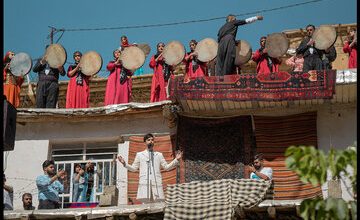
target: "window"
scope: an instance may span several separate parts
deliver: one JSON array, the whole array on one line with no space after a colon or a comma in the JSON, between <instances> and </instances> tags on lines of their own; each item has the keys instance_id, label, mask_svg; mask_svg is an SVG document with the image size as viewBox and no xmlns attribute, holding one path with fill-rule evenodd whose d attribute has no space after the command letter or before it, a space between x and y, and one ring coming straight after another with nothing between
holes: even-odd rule
<instances>
[{"instance_id":1,"label":"window","mask_svg":"<svg viewBox=\"0 0 360 220\"><path fill-rule=\"evenodd\" d=\"M73 181L75 170L75 165L79 163L84 167L89 160L94 166L94 171L93 178L88 178L91 180L86 183L89 188L88 191L87 201L94 202L98 202L100 196L103 192L103 186L116 185L116 161L114 162L118 150L117 143L113 142L94 142L88 143L53 144L51 147L52 149L51 154L52 158L55 162L55 166L56 170L60 169L64 169L67 174L64 180L60 180L64 185L64 192L60 196L62 204L62 208L65 208L69 206L69 202L75 202L73 196L74 186ZM91 198L89 198L90 192L91 194Z\"/></svg>"}]
</instances>

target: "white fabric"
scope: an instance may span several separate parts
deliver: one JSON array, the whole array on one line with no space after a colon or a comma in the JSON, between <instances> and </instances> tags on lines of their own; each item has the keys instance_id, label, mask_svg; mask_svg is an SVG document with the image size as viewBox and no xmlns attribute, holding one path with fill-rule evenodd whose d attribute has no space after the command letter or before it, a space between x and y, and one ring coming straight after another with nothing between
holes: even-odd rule
<instances>
[{"instance_id":1,"label":"white fabric","mask_svg":"<svg viewBox=\"0 0 360 220\"><path fill-rule=\"evenodd\" d=\"M132 165L126 164L126 168L130 171L134 172L139 169L139 183L137 195L137 199L143 202L149 201L151 196L150 194L151 192L153 197L154 201L161 201L165 199L163 189L162 182L162 178L160 170L160 166L165 170L170 170L178 164L178 160L175 158L172 162L168 164L164 158L163 154L159 152L153 152L153 163L149 158L149 154L150 155L148 150L146 150L137 153L134 161ZM151 171L148 176L148 165L150 165Z\"/></svg>"},{"instance_id":2,"label":"white fabric","mask_svg":"<svg viewBox=\"0 0 360 220\"><path fill-rule=\"evenodd\" d=\"M255 17L252 17L245 19L246 23L251 23L256 21L257 20L258 20L257 16L253 16Z\"/></svg>"},{"instance_id":3,"label":"white fabric","mask_svg":"<svg viewBox=\"0 0 360 220\"><path fill-rule=\"evenodd\" d=\"M261 173L267 176L271 181L273 172L272 168L268 167L264 167L260 170L260 174ZM250 179L261 179L261 178L257 176L253 171L250 175Z\"/></svg>"}]
</instances>

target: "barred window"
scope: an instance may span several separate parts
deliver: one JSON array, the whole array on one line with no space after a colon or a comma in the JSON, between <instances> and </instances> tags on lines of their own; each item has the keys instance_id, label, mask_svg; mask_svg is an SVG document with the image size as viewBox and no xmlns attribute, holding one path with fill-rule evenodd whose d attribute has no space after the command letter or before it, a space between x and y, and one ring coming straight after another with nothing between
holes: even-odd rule
<instances>
[{"instance_id":1,"label":"barred window","mask_svg":"<svg viewBox=\"0 0 360 220\"><path fill-rule=\"evenodd\" d=\"M116 175L116 161L114 162L118 149L118 144L115 142L83 142L81 143L71 143L51 144L51 156L55 163L56 170L63 169L65 170L67 175L63 180L59 179L64 185L64 192L59 196L62 203L62 208L66 208L70 206L70 202L76 202L73 194L74 192L74 187L73 178L75 175L75 165L80 163L84 169L86 164L90 160L94 167L94 172L89 174L89 181L85 183L87 187L86 197L84 202L98 202L100 196L103 192L103 186L115 185Z\"/></svg>"}]
</instances>

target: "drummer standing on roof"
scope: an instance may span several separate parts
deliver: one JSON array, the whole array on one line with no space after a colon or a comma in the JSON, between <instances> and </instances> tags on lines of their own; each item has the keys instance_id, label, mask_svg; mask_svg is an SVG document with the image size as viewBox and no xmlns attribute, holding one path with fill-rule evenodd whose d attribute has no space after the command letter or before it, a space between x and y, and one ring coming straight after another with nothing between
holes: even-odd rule
<instances>
[{"instance_id":1,"label":"drummer standing on roof","mask_svg":"<svg viewBox=\"0 0 360 220\"><path fill-rule=\"evenodd\" d=\"M236 49L235 40L238 26L254 22L257 20L261 20L264 18L261 16L257 16L245 19L246 20L236 20L235 15L228 15L226 19L226 23L221 27L218 33L218 39L219 45L217 54L216 67L216 75L219 76L227 75L235 73L235 67L234 63L236 55Z\"/></svg>"},{"instance_id":2,"label":"drummer standing on roof","mask_svg":"<svg viewBox=\"0 0 360 220\"><path fill-rule=\"evenodd\" d=\"M89 78L91 77L82 73L79 65L82 54L80 51L75 51L73 54L73 59L74 57L75 64L69 66L68 68L67 75L70 79L67 90L66 101L66 108L87 108L89 107L90 97Z\"/></svg>"},{"instance_id":3,"label":"drummer standing on roof","mask_svg":"<svg viewBox=\"0 0 360 220\"><path fill-rule=\"evenodd\" d=\"M168 81L169 78L172 71L172 66L166 64L163 55L163 51L165 47L165 43L161 42L157 44L157 53L151 57L150 64L149 62L149 67L153 69L154 71L152 79L152 82L150 96L150 102L158 102L160 101L167 100L167 96L166 89Z\"/></svg>"},{"instance_id":4,"label":"drummer standing on roof","mask_svg":"<svg viewBox=\"0 0 360 220\"><path fill-rule=\"evenodd\" d=\"M273 58L268 55L267 50L265 47L266 41L267 38L264 36L260 38L260 49L256 50L252 57L253 61L255 61L257 64L256 70L257 74L261 73L265 73L265 74L279 71L279 66L281 62L281 60L276 58Z\"/></svg>"},{"instance_id":5,"label":"drummer standing on roof","mask_svg":"<svg viewBox=\"0 0 360 220\"><path fill-rule=\"evenodd\" d=\"M302 41L296 51L297 54L303 54L304 59L303 70L304 72L308 72L310 70L321 70L322 68L322 61L320 57L320 52L319 50L315 48L314 44L315 42L312 38L312 36L315 30L315 26L311 24L308 24L306 28L307 35Z\"/></svg>"},{"instance_id":6,"label":"drummer standing on roof","mask_svg":"<svg viewBox=\"0 0 360 220\"><path fill-rule=\"evenodd\" d=\"M197 43L197 41L195 40L191 40L189 43L190 51L185 56L184 61L186 68L186 75L184 80L186 81L187 79L197 77L204 77L207 72L207 67L206 63L199 61L197 57L197 53L195 50Z\"/></svg>"},{"instance_id":7,"label":"drummer standing on roof","mask_svg":"<svg viewBox=\"0 0 360 220\"><path fill-rule=\"evenodd\" d=\"M34 72L39 74L39 79L37 84L36 95L36 104L37 108L55 108L57 103L59 92L59 86L58 84L59 74L63 76L65 75L65 71L63 66L59 66L58 68L54 68L50 67L46 60L45 56L38 60L33 69L33 73Z\"/></svg>"},{"instance_id":8,"label":"drummer standing on roof","mask_svg":"<svg viewBox=\"0 0 360 220\"><path fill-rule=\"evenodd\" d=\"M3 75L3 92L6 97L7 101L13 105L16 108L20 106L20 96L21 86L24 80L22 76L16 76L11 73L10 67L10 63L11 59L15 56L14 52L10 51L8 51L5 56L3 60L4 64Z\"/></svg>"},{"instance_id":9,"label":"drummer standing on roof","mask_svg":"<svg viewBox=\"0 0 360 220\"><path fill-rule=\"evenodd\" d=\"M104 105L120 104L129 102L131 98L132 84L132 79L126 75L131 75L131 72L125 69L124 68L121 60L120 59L121 51L117 48L113 53L114 60L110 61L107 66L107 70L111 72L107 80ZM125 73L125 77L121 78L121 74Z\"/></svg>"}]
</instances>

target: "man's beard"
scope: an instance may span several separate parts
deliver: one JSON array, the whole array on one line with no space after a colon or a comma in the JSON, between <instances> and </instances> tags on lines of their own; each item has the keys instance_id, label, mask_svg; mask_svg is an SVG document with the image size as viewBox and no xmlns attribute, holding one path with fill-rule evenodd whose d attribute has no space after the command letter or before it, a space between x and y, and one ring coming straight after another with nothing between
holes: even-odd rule
<instances>
[{"instance_id":1,"label":"man's beard","mask_svg":"<svg viewBox=\"0 0 360 220\"><path fill-rule=\"evenodd\" d=\"M56 175L56 172L54 171L48 171L46 172L49 176L53 177L52 176Z\"/></svg>"},{"instance_id":2,"label":"man's beard","mask_svg":"<svg viewBox=\"0 0 360 220\"><path fill-rule=\"evenodd\" d=\"M154 145L153 143L148 143L150 144L147 144L148 149L152 149Z\"/></svg>"}]
</instances>

